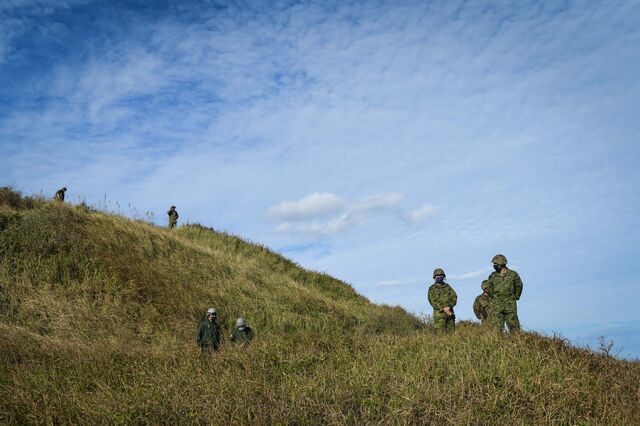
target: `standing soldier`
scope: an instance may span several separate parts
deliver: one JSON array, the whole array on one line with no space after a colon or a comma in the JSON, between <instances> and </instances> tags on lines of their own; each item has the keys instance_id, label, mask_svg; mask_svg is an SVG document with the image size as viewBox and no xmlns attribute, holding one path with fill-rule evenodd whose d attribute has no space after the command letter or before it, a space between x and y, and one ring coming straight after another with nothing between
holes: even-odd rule
<instances>
[{"instance_id":1,"label":"standing soldier","mask_svg":"<svg viewBox=\"0 0 640 426\"><path fill-rule=\"evenodd\" d=\"M175 206L173 204L167 212L169 225L171 229L176 227L179 216Z\"/></svg>"},{"instance_id":2,"label":"standing soldier","mask_svg":"<svg viewBox=\"0 0 640 426\"><path fill-rule=\"evenodd\" d=\"M517 300L519 300L523 289L523 284L520 277L517 272L507 268L507 260L505 256L500 253L491 258L495 272L491 273L488 279L488 291L491 298L491 317L490 322L494 324L500 331L504 330L505 322L510 332L516 332L520 330L520 324L517 313Z\"/></svg>"},{"instance_id":3,"label":"standing soldier","mask_svg":"<svg viewBox=\"0 0 640 426\"><path fill-rule=\"evenodd\" d=\"M65 192L68 190L66 189L68 188L64 187L60 189L55 193L54 198L55 201L64 202L65 196Z\"/></svg>"},{"instance_id":4,"label":"standing soldier","mask_svg":"<svg viewBox=\"0 0 640 426\"><path fill-rule=\"evenodd\" d=\"M236 343L249 343L253 338L253 332L251 328L247 326L245 318L241 317L236 320L236 326L231 336L231 342Z\"/></svg>"},{"instance_id":5,"label":"standing soldier","mask_svg":"<svg viewBox=\"0 0 640 426\"><path fill-rule=\"evenodd\" d=\"M481 289L483 290L483 293L476 297L473 306L473 310L476 316L481 322L482 325L487 325L490 313L491 303L491 299L489 296L488 289L489 285L488 280L484 280L481 285Z\"/></svg>"},{"instance_id":6,"label":"standing soldier","mask_svg":"<svg viewBox=\"0 0 640 426\"><path fill-rule=\"evenodd\" d=\"M434 325L437 331L447 333L455 331L455 315L453 309L457 302L457 294L449 284L443 281L446 276L442 268L438 268L433 271L434 284L429 287L428 294L428 300L434 310L433 315Z\"/></svg>"},{"instance_id":7,"label":"standing soldier","mask_svg":"<svg viewBox=\"0 0 640 426\"><path fill-rule=\"evenodd\" d=\"M197 327L196 340L203 353L210 353L218 350L220 343L220 327L216 321L217 314L215 308L212 307L207 310L207 318L201 321Z\"/></svg>"}]
</instances>

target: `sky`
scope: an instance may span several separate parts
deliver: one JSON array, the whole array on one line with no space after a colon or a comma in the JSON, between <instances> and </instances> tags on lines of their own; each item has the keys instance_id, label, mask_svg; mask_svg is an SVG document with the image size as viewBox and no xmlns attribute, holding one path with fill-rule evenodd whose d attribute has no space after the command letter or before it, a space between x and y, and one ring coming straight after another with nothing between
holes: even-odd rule
<instances>
[{"instance_id":1,"label":"sky","mask_svg":"<svg viewBox=\"0 0 640 426\"><path fill-rule=\"evenodd\" d=\"M434 269L441 266L458 295L457 319L473 319L471 306L491 268L491 257L502 252L525 282L518 310L524 329L568 337L573 343L597 348L599 335L613 341L620 358L640 358L640 118L640 1L217 1L1 0L0 13L0 181L25 193L50 195L67 185L67 198L165 225L167 208L175 203L182 223L200 223L264 244L310 269L326 272L347 282L374 302L401 306L419 315L432 312L425 295Z\"/></svg>"}]
</instances>

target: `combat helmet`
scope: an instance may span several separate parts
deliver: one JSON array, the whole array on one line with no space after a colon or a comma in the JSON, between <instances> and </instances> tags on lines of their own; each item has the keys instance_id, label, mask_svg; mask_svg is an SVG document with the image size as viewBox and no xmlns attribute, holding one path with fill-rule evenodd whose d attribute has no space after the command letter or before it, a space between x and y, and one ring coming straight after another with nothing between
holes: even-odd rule
<instances>
[{"instance_id":1,"label":"combat helmet","mask_svg":"<svg viewBox=\"0 0 640 426\"><path fill-rule=\"evenodd\" d=\"M216 315L216 313L217 313L215 308L212 307L207 310L207 315Z\"/></svg>"},{"instance_id":2,"label":"combat helmet","mask_svg":"<svg viewBox=\"0 0 640 426\"><path fill-rule=\"evenodd\" d=\"M433 278L434 278L439 275L446 276L446 275L443 269L439 268L436 268L433 272Z\"/></svg>"},{"instance_id":3,"label":"combat helmet","mask_svg":"<svg viewBox=\"0 0 640 426\"><path fill-rule=\"evenodd\" d=\"M236 327L246 327L246 322L245 318L241 317L237 319L236 323Z\"/></svg>"},{"instance_id":4,"label":"combat helmet","mask_svg":"<svg viewBox=\"0 0 640 426\"><path fill-rule=\"evenodd\" d=\"M500 254L496 254L492 259L492 263L502 266L506 266L507 264L507 259L504 255Z\"/></svg>"}]
</instances>

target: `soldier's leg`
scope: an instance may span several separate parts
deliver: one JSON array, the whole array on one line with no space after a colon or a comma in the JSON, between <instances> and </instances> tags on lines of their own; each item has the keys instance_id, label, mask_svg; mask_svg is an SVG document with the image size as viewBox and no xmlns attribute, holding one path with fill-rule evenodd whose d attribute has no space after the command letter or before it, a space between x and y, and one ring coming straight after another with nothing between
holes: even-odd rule
<instances>
[{"instance_id":1,"label":"soldier's leg","mask_svg":"<svg viewBox=\"0 0 640 426\"><path fill-rule=\"evenodd\" d=\"M505 315L505 321L510 333L517 332L519 332L521 328L517 312L517 310L512 311L508 312Z\"/></svg>"},{"instance_id":2,"label":"soldier's leg","mask_svg":"<svg viewBox=\"0 0 640 426\"><path fill-rule=\"evenodd\" d=\"M492 314L491 320L492 324L497 330L501 332L504 331L505 321L505 316L503 311L499 310L500 311L494 311Z\"/></svg>"},{"instance_id":3,"label":"soldier's leg","mask_svg":"<svg viewBox=\"0 0 640 426\"><path fill-rule=\"evenodd\" d=\"M441 315L435 314L434 313L433 320L434 328L437 333L442 333L446 332L446 318L442 317Z\"/></svg>"},{"instance_id":4,"label":"soldier's leg","mask_svg":"<svg viewBox=\"0 0 640 426\"><path fill-rule=\"evenodd\" d=\"M447 323L447 326L446 331L449 333L453 333L455 330L455 317L450 317L446 319Z\"/></svg>"}]
</instances>

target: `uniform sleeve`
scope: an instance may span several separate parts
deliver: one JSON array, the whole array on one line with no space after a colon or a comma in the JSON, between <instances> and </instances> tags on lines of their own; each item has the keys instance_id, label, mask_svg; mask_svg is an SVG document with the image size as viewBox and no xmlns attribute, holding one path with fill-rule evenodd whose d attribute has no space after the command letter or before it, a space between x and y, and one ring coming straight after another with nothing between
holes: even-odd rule
<instances>
[{"instance_id":1,"label":"uniform sleeve","mask_svg":"<svg viewBox=\"0 0 640 426\"><path fill-rule=\"evenodd\" d=\"M450 291L449 302L448 306L452 308L457 304L457 294L455 291L452 287L450 287Z\"/></svg>"},{"instance_id":2,"label":"uniform sleeve","mask_svg":"<svg viewBox=\"0 0 640 426\"><path fill-rule=\"evenodd\" d=\"M196 333L196 339L198 344L200 344L202 340L203 329L203 325L201 321L198 325Z\"/></svg>"},{"instance_id":3,"label":"uniform sleeve","mask_svg":"<svg viewBox=\"0 0 640 426\"><path fill-rule=\"evenodd\" d=\"M179 213L178 215L177 211L175 211L175 215L176 221L179 217Z\"/></svg>"},{"instance_id":4,"label":"uniform sleeve","mask_svg":"<svg viewBox=\"0 0 640 426\"><path fill-rule=\"evenodd\" d=\"M514 290L516 300L519 300L523 290L523 284L521 279L518 273L514 271L515 275Z\"/></svg>"},{"instance_id":5,"label":"uniform sleeve","mask_svg":"<svg viewBox=\"0 0 640 426\"><path fill-rule=\"evenodd\" d=\"M220 326L218 325L215 329L215 340L214 347L217 349L221 341Z\"/></svg>"},{"instance_id":6,"label":"uniform sleeve","mask_svg":"<svg viewBox=\"0 0 640 426\"><path fill-rule=\"evenodd\" d=\"M431 306L435 309L437 309L437 308L433 299L433 291L431 287L430 287L428 291L428 300Z\"/></svg>"},{"instance_id":7,"label":"uniform sleeve","mask_svg":"<svg viewBox=\"0 0 640 426\"><path fill-rule=\"evenodd\" d=\"M482 319L482 315L480 303L480 297L482 296L477 296L473 304L473 309L475 316L476 314L477 319Z\"/></svg>"},{"instance_id":8,"label":"uniform sleeve","mask_svg":"<svg viewBox=\"0 0 640 426\"><path fill-rule=\"evenodd\" d=\"M487 279L487 291L489 296L492 297L493 297L494 293L494 285L493 278L495 273L491 273Z\"/></svg>"}]
</instances>

